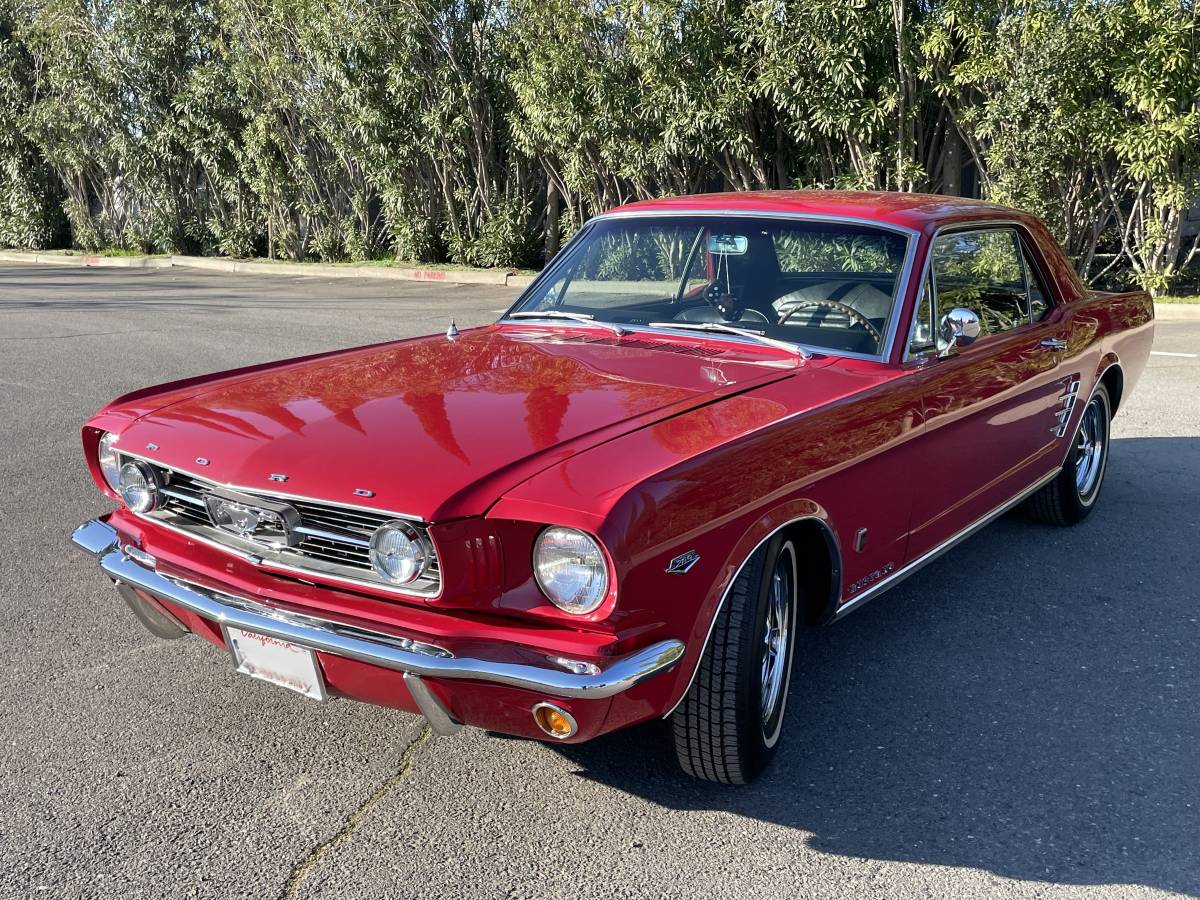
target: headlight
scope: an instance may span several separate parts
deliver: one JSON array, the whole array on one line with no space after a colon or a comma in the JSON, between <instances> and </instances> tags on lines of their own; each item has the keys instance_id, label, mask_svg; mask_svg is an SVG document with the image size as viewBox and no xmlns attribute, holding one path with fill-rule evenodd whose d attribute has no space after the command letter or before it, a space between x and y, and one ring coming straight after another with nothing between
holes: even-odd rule
<instances>
[{"instance_id":1,"label":"headlight","mask_svg":"<svg viewBox=\"0 0 1200 900\"><path fill-rule=\"evenodd\" d=\"M130 510L137 513L145 513L155 509L158 497L158 479L153 469L147 464L139 460L133 460L120 467L118 491L123 501Z\"/></svg>"},{"instance_id":2,"label":"headlight","mask_svg":"<svg viewBox=\"0 0 1200 900\"><path fill-rule=\"evenodd\" d=\"M371 539L369 555L373 569L382 578L394 584L408 584L420 576L427 566L432 552L428 544L419 531L409 523L401 520L394 520L385 523L376 530Z\"/></svg>"},{"instance_id":3,"label":"headlight","mask_svg":"<svg viewBox=\"0 0 1200 900\"><path fill-rule=\"evenodd\" d=\"M575 529L557 526L544 529L535 543L533 554L533 568L538 585L549 600L565 612L580 615L594 611L603 602L608 590L608 576L603 554L597 542L586 534Z\"/></svg>"},{"instance_id":4,"label":"headlight","mask_svg":"<svg viewBox=\"0 0 1200 900\"><path fill-rule=\"evenodd\" d=\"M117 438L116 434L105 432L101 436L98 447L98 463L105 481L113 491L119 493L120 489L120 465L119 458L115 449Z\"/></svg>"}]
</instances>

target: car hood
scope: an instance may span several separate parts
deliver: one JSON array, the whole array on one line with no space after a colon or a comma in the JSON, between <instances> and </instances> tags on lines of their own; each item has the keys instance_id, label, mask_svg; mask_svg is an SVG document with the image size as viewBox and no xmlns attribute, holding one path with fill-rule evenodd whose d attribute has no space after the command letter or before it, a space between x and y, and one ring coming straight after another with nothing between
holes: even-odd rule
<instances>
[{"instance_id":1,"label":"car hood","mask_svg":"<svg viewBox=\"0 0 1200 900\"><path fill-rule=\"evenodd\" d=\"M773 351L677 340L605 337L593 329L554 331L493 326L463 333L456 339L430 337L282 364L242 377L220 379L159 398L166 402L149 412L145 396L138 399L138 419L121 431L119 448L220 483L384 509L435 521L482 513L508 489L549 466L618 435L795 371L796 360Z\"/></svg>"}]
</instances>

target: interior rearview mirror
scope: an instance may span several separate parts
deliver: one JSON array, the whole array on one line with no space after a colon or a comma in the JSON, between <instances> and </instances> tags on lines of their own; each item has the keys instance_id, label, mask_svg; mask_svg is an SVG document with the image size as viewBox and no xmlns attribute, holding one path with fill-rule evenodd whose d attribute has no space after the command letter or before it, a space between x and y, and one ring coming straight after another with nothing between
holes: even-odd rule
<instances>
[{"instance_id":1,"label":"interior rearview mirror","mask_svg":"<svg viewBox=\"0 0 1200 900\"><path fill-rule=\"evenodd\" d=\"M710 254L719 255L742 255L746 253L748 248L748 238L742 235L726 234L711 234L708 239L707 249Z\"/></svg>"},{"instance_id":2,"label":"interior rearview mirror","mask_svg":"<svg viewBox=\"0 0 1200 900\"><path fill-rule=\"evenodd\" d=\"M961 307L957 307L952 309L942 317L939 330L942 341L946 346L942 353L950 352L969 345L975 341L979 335L981 330L980 322L977 314L971 310Z\"/></svg>"}]
</instances>

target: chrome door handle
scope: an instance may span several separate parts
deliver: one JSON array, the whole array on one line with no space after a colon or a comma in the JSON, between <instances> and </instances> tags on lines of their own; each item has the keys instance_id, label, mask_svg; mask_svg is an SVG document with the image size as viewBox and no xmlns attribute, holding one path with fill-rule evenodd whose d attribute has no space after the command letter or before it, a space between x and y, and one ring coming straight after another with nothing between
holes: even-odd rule
<instances>
[{"instance_id":1,"label":"chrome door handle","mask_svg":"<svg viewBox=\"0 0 1200 900\"><path fill-rule=\"evenodd\" d=\"M1064 340L1056 338L1047 338L1040 341L1040 346L1043 348L1059 351L1067 349L1067 342Z\"/></svg>"}]
</instances>

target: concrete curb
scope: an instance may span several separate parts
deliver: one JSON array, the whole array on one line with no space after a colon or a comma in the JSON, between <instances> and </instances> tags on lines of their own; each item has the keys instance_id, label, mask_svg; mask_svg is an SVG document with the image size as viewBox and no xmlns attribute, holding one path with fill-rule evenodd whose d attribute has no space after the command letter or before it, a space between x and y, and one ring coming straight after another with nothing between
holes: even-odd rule
<instances>
[{"instance_id":1,"label":"concrete curb","mask_svg":"<svg viewBox=\"0 0 1200 900\"><path fill-rule=\"evenodd\" d=\"M1200 320L1200 303L1154 303L1155 316L1157 320Z\"/></svg>"},{"instance_id":2,"label":"concrete curb","mask_svg":"<svg viewBox=\"0 0 1200 900\"><path fill-rule=\"evenodd\" d=\"M209 257L179 256L158 257L146 256L112 257L87 255L71 256L48 253L0 250L0 262L48 264L83 267L151 269L178 266L233 273L338 278L369 278L387 280L439 282L453 284L485 284L520 289L528 287L536 276L503 271L479 269L433 269L275 262L263 262ZM1158 320L1200 320L1200 303L1171 304L1154 303L1155 315Z\"/></svg>"},{"instance_id":3,"label":"concrete curb","mask_svg":"<svg viewBox=\"0 0 1200 900\"><path fill-rule=\"evenodd\" d=\"M58 254L14 251L0 251L0 261L28 263L51 264L81 267L128 268L146 269L151 268L165 268L172 265L170 257L135 256L123 257L112 257L88 255L66 256Z\"/></svg>"},{"instance_id":4,"label":"concrete curb","mask_svg":"<svg viewBox=\"0 0 1200 900\"><path fill-rule=\"evenodd\" d=\"M535 276L516 274L504 270L466 269L436 269L273 262L189 256L150 257L146 256L112 257L83 255L75 256L47 253L0 250L0 261L85 267L120 268L149 268L188 267L220 272L265 275L282 275L329 278L368 278L388 280L438 282L453 284L481 284L519 288L527 287Z\"/></svg>"}]
</instances>

